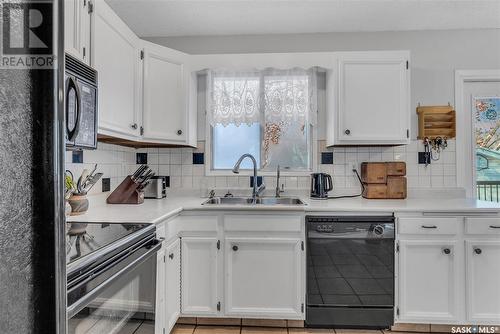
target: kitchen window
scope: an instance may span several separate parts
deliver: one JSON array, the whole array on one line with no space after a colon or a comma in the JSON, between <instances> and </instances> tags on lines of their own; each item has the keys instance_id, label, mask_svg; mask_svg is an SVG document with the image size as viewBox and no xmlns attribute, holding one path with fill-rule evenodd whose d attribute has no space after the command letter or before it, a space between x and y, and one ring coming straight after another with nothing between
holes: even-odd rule
<instances>
[{"instance_id":1,"label":"kitchen window","mask_svg":"<svg viewBox=\"0 0 500 334\"><path fill-rule=\"evenodd\" d=\"M218 71L209 71L207 77L207 174L223 175L230 174L234 164L243 153L250 153L255 157L260 171L274 173L277 166L285 167L287 172L299 175L313 171L314 133L317 110L316 77L316 68L306 70L302 69L281 70L269 69L258 71L242 71L238 72ZM244 159L241 169L252 169L251 161Z\"/></svg>"}]
</instances>

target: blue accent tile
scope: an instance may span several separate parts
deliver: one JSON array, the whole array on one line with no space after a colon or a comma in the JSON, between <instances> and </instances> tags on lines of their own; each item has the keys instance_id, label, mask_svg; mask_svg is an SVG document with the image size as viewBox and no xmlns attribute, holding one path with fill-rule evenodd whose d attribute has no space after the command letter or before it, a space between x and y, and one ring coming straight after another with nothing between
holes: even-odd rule
<instances>
[{"instance_id":1,"label":"blue accent tile","mask_svg":"<svg viewBox=\"0 0 500 334\"><path fill-rule=\"evenodd\" d=\"M102 178L102 192L105 192L110 191L110 178Z\"/></svg>"},{"instance_id":2,"label":"blue accent tile","mask_svg":"<svg viewBox=\"0 0 500 334\"><path fill-rule=\"evenodd\" d=\"M421 164L429 164L431 163L430 152L418 152L418 163Z\"/></svg>"},{"instance_id":3,"label":"blue accent tile","mask_svg":"<svg viewBox=\"0 0 500 334\"><path fill-rule=\"evenodd\" d=\"M136 153L136 164L147 164L147 153Z\"/></svg>"},{"instance_id":4,"label":"blue accent tile","mask_svg":"<svg viewBox=\"0 0 500 334\"><path fill-rule=\"evenodd\" d=\"M333 152L321 152L321 164L333 164Z\"/></svg>"},{"instance_id":5,"label":"blue accent tile","mask_svg":"<svg viewBox=\"0 0 500 334\"><path fill-rule=\"evenodd\" d=\"M258 187L262 185L263 181L263 177L261 176L257 176L257 185ZM252 189L253 185L254 177L252 176L250 176L250 186Z\"/></svg>"},{"instance_id":6,"label":"blue accent tile","mask_svg":"<svg viewBox=\"0 0 500 334\"><path fill-rule=\"evenodd\" d=\"M200 165L204 164L204 153L193 153L193 164L196 165Z\"/></svg>"},{"instance_id":7,"label":"blue accent tile","mask_svg":"<svg viewBox=\"0 0 500 334\"><path fill-rule=\"evenodd\" d=\"M79 150L75 151L72 151L72 163L83 163L83 151Z\"/></svg>"}]
</instances>

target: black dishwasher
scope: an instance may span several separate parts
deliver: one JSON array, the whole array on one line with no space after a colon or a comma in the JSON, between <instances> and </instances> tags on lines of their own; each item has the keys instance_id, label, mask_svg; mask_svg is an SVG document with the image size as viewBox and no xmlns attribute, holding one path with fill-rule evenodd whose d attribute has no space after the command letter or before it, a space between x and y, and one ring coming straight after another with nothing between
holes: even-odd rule
<instances>
[{"instance_id":1,"label":"black dishwasher","mask_svg":"<svg viewBox=\"0 0 500 334\"><path fill-rule=\"evenodd\" d=\"M306 325L311 327L362 328L388 328L393 324L394 312L394 250L395 227L393 216L307 216L307 294Z\"/></svg>"}]
</instances>

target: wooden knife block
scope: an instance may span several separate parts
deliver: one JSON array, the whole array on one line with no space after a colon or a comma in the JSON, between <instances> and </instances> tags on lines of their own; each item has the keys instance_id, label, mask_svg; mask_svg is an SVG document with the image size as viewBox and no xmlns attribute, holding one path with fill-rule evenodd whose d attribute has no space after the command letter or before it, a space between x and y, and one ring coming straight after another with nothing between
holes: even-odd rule
<instances>
[{"instance_id":1,"label":"wooden knife block","mask_svg":"<svg viewBox=\"0 0 500 334\"><path fill-rule=\"evenodd\" d=\"M144 201L144 192L137 189L139 185L132 180L131 176L127 176L117 188L108 196L107 201L108 204L142 204Z\"/></svg>"}]
</instances>

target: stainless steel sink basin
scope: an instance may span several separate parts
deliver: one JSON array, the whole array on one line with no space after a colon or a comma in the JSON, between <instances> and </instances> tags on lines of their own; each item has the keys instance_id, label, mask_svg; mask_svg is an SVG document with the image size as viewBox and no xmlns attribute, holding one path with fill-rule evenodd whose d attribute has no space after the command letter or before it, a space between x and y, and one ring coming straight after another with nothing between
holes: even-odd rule
<instances>
[{"instance_id":1,"label":"stainless steel sink basin","mask_svg":"<svg viewBox=\"0 0 500 334\"><path fill-rule=\"evenodd\" d=\"M303 201L298 198L291 198L281 197L277 198L271 197L267 198L266 197L258 199L258 204L269 205L306 205Z\"/></svg>"},{"instance_id":2,"label":"stainless steel sink basin","mask_svg":"<svg viewBox=\"0 0 500 334\"><path fill-rule=\"evenodd\" d=\"M240 197L215 197L209 199L203 203L201 204L204 205L239 205L252 204L252 198Z\"/></svg>"},{"instance_id":3,"label":"stainless steel sink basin","mask_svg":"<svg viewBox=\"0 0 500 334\"><path fill-rule=\"evenodd\" d=\"M252 205L253 201L251 197L215 197L207 200L201 205ZM257 198L256 203L258 205L306 205L303 201L298 198L292 198L282 197L278 198L272 197L260 197L262 198Z\"/></svg>"}]
</instances>

